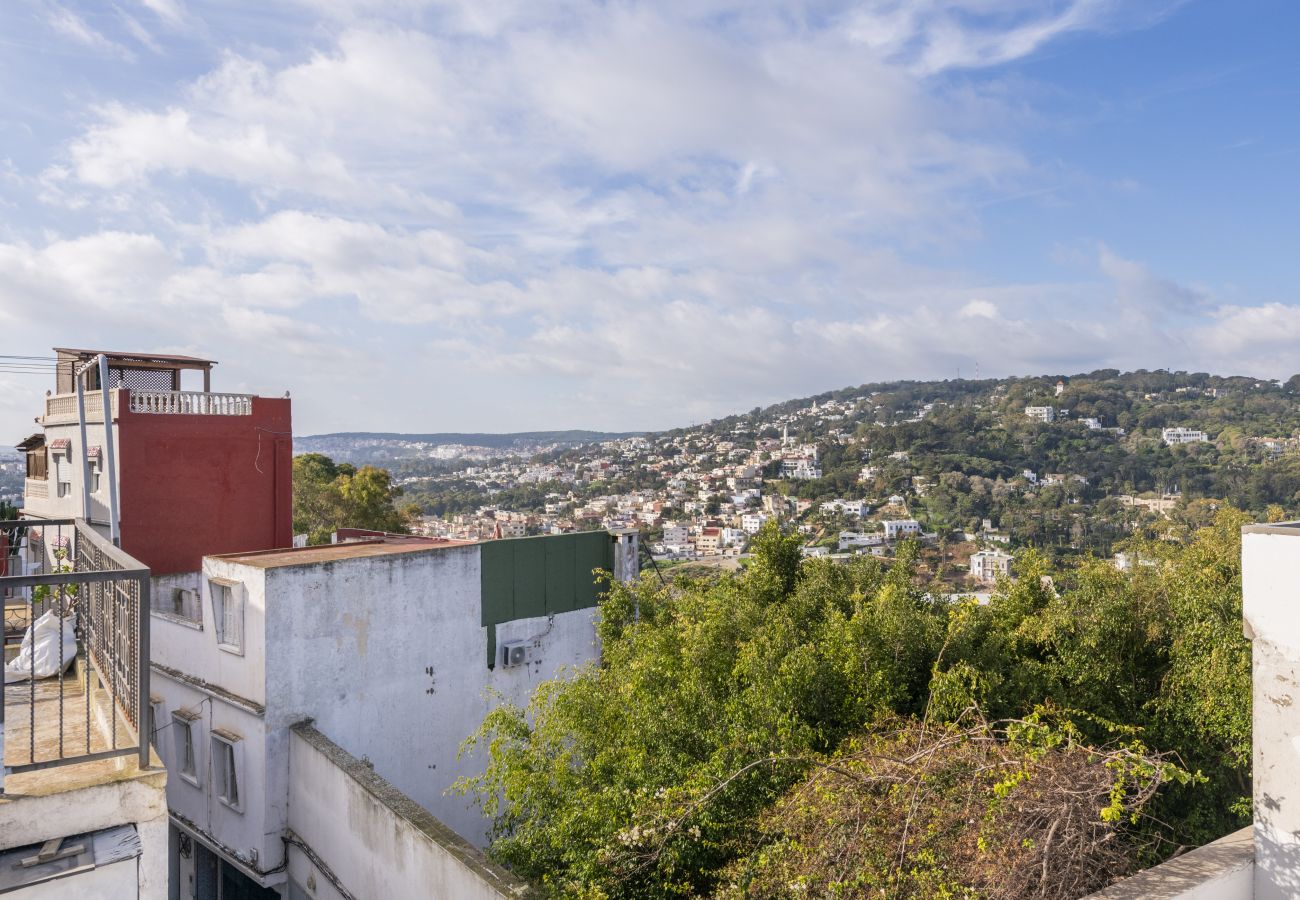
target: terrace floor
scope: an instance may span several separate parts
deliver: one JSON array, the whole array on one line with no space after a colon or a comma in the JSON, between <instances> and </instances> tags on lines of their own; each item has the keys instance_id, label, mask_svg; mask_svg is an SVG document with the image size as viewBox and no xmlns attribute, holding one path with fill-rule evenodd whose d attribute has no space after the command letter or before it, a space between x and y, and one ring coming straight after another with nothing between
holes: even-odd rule
<instances>
[{"instance_id":1,"label":"terrace floor","mask_svg":"<svg viewBox=\"0 0 1300 900\"><path fill-rule=\"evenodd\" d=\"M79 675L81 666L69 668L63 679L53 678L30 682L11 682L4 686L4 765L17 766L103 752L113 748L113 741L104 712L110 703L100 688L88 702L84 681ZM145 774L138 768L138 754L132 753L120 757L92 760L8 775L3 782L5 797L51 794L105 782L128 779ZM135 731L118 715L116 729L116 745L121 748L135 745Z\"/></svg>"}]
</instances>

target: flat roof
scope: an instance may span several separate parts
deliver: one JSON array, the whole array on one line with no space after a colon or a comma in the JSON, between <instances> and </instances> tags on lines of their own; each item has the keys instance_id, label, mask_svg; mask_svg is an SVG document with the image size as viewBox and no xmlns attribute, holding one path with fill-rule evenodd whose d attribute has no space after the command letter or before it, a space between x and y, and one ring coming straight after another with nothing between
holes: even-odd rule
<instances>
[{"instance_id":1,"label":"flat roof","mask_svg":"<svg viewBox=\"0 0 1300 900\"><path fill-rule=\"evenodd\" d=\"M216 555L207 557L264 569L307 565L351 559L413 553L475 544L479 541L459 540L413 536L390 536L384 538L296 548Z\"/></svg>"}]
</instances>

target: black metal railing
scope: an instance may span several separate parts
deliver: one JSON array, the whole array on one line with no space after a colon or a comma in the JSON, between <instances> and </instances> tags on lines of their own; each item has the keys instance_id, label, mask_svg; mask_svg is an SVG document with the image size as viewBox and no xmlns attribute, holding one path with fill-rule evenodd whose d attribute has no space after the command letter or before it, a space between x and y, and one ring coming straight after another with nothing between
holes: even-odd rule
<instances>
[{"instance_id":1,"label":"black metal railing","mask_svg":"<svg viewBox=\"0 0 1300 900\"><path fill-rule=\"evenodd\" d=\"M104 538L82 519L26 519L0 522L0 600L4 605L5 684L0 689L0 728L5 728L5 772L17 773L136 753L143 769L149 764L149 606L150 570ZM64 640L69 631L76 641Z\"/></svg>"}]
</instances>

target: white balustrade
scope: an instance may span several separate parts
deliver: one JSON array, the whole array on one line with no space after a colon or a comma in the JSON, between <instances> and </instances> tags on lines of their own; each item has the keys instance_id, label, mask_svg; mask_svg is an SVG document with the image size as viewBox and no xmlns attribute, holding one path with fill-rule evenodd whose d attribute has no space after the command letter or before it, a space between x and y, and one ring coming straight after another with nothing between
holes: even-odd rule
<instances>
[{"instance_id":1,"label":"white balustrade","mask_svg":"<svg viewBox=\"0 0 1300 900\"><path fill-rule=\"evenodd\" d=\"M219 393L167 391L153 392L131 391L129 401L130 411L134 413L190 415L252 415L252 395Z\"/></svg>"}]
</instances>

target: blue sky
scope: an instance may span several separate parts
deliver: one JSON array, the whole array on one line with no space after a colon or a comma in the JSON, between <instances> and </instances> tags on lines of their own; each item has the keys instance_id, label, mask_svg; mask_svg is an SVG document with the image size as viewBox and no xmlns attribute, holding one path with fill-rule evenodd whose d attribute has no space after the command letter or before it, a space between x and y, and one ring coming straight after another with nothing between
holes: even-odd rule
<instances>
[{"instance_id":1,"label":"blue sky","mask_svg":"<svg viewBox=\"0 0 1300 900\"><path fill-rule=\"evenodd\" d=\"M259 2L17 0L0 6L0 354L38 354L57 344L182 352L217 358L216 389L294 395L297 432L666 428L848 384L887 379L1070 372L1101 367L1167 368L1286 377L1300 369L1300 316L1293 276L1300 179L1300 63L1288 43L1300 24L1300 7L1283 2L965 0L557 2L545 0L313 0ZM48 385L43 378L0 372L0 428L18 440Z\"/></svg>"}]
</instances>

